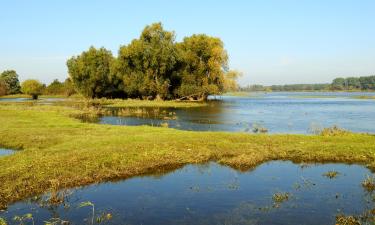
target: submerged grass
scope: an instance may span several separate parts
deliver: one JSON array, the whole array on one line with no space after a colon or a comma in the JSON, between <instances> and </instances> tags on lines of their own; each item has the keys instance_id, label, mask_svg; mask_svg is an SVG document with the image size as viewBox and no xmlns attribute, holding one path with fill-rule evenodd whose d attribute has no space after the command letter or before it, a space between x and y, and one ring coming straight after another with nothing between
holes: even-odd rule
<instances>
[{"instance_id":1,"label":"submerged grass","mask_svg":"<svg viewBox=\"0 0 375 225\"><path fill-rule=\"evenodd\" d=\"M53 189L59 189L146 174L156 171L178 168L188 163L202 163L213 161L236 168L245 170L270 160L291 160L295 162L338 162L366 164L370 169L375 170L375 135L347 133L343 135L275 135L217 132L191 132L159 127L140 126L128 127L82 123L77 119L70 117L83 111L63 106L51 106L31 104L0 104L0 146L10 148L23 150L11 155L0 158L0 208L6 207L9 203Z\"/></svg>"}]
</instances>

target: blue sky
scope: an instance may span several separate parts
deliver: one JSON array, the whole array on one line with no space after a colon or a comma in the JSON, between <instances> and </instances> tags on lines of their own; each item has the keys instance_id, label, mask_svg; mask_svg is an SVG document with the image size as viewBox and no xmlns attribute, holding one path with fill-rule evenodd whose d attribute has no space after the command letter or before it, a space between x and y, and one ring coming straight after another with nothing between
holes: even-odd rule
<instances>
[{"instance_id":1,"label":"blue sky","mask_svg":"<svg viewBox=\"0 0 375 225\"><path fill-rule=\"evenodd\" d=\"M119 47L138 37L145 25L161 21L167 30L175 30L178 40L195 33L204 33L222 38L229 55L231 68L242 71L244 75L240 80L242 85L255 83L264 84L303 83L328 82L338 76L355 76L375 74L375 1L371 0L228 0L174 0L138 0L128 1L98 0L70 0L60 1L0 0L0 70L13 69L17 71L21 79L36 78L44 82L49 82L56 78L62 80L67 77L66 59L73 55L77 55L92 45L99 47L103 46L109 49L116 55Z\"/></svg>"}]
</instances>

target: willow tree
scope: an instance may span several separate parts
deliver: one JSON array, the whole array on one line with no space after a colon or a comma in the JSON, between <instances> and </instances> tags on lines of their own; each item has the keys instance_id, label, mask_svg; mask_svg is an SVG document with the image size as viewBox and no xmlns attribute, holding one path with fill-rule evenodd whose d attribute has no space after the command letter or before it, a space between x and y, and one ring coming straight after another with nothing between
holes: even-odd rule
<instances>
[{"instance_id":1,"label":"willow tree","mask_svg":"<svg viewBox=\"0 0 375 225\"><path fill-rule=\"evenodd\" d=\"M225 76L224 75L228 68L228 57L222 41L218 38L208 36L204 34L199 34L184 38L183 42L178 44L178 48L182 58L181 82L181 86L178 88L177 93L181 98L193 98L203 100L207 99L208 95L221 93L224 89Z\"/></svg>"},{"instance_id":2,"label":"willow tree","mask_svg":"<svg viewBox=\"0 0 375 225\"><path fill-rule=\"evenodd\" d=\"M22 82L21 87L21 91L25 94L31 95L34 100L37 100L39 95L41 95L43 91L44 87L44 86L40 81L32 79L30 79Z\"/></svg>"},{"instance_id":3,"label":"willow tree","mask_svg":"<svg viewBox=\"0 0 375 225\"><path fill-rule=\"evenodd\" d=\"M174 32L165 31L161 23L156 23L145 27L140 36L139 39L134 39L129 45L120 47L117 62L115 67L117 76L122 79L124 87L124 91L131 97L156 98L166 99L171 97L171 89L176 85L174 84L177 74L175 67L178 60L178 56L175 44L175 37Z\"/></svg>"},{"instance_id":4,"label":"willow tree","mask_svg":"<svg viewBox=\"0 0 375 225\"><path fill-rule=\"evenodd\" d=\"M86 97L93 98L110 97L113 92L116 92L116 88L113 87L114 83L114 78L111 74L111 69L114 59L111 52L103 48L97 49L91 46L88 51L84 51L80 56L73 57L67 61L67 65L69 74L72 81L77 91Z\"/></svg>"}]
</instances>

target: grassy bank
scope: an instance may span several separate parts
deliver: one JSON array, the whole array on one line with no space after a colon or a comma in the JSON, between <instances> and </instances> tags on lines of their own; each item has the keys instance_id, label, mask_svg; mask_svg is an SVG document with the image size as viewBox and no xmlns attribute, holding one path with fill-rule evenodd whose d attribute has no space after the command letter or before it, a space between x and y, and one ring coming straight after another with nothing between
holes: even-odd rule
<instances>
[{"instance_id":1,"label":"grassy bank","mask_svg":"<svg viewBox=\"0 0 375 225\"><path fill-rule=\"evenodd\" d=\"M63 106L44 106L29 104L8 104L0 104L0 146L21 150L12 155L0 158L0 207L4 207L8 204L26 197L53 189L82 185L114 179L120 179L166 169L177 168L189 163L201 163L213 160L226 165L241 169L249 169L265 161L278 159L285 160L312 162L333 162L362 163L375 171L375 136L371 135L346 133L342 135L332 136L280 135L255 135L236 133L214 132L194 132L145 126L135 127L116 126L82 123L70 116L74 114L78 114L82 112Z\"/></svg>"}]
</instances>

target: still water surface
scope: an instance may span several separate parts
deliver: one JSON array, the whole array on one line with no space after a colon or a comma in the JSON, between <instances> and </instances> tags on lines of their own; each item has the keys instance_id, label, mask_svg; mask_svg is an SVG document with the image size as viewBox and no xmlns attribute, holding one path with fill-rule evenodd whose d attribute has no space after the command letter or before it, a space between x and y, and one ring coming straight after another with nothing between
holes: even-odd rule
<instances>
[{"instance_id":1,"label":"still water surface","mask_svg":"<svg viewBox=\"0 0 375 225\"><path fill-rule=\"evenodd\" d=\"M12 150L8 149L0 148L0 157L13 154L15 152Z\"/></svg>"},{"instance_id":2,"label":"still water surface","mask_svg":"<svg viewBox=\"0 0 375 225\"><path fill-rule=\"evenodd\" d=\"M132 178L121 182L110 182L67 191L67 196L64 204L53 206L42 206L41 200L26 200L10 206L7 211L0 213L0 216L5 217L9 222L16 215L32 214L36 224L41 224L51 218L58 218L69 221L73 224L91 224L92 207L77 207L82 202L89 201L95 205L95 215L112 214L112 219L103 223L106 224L209 224L334 224L336 215L340 214L353 215L363 215L375 207L374 194L368 193L362 188L361 183L367 175L373 175L368 169L358 165L330 164L308 165L304 166L282 161L273 161L259 166L252 171L242 173L232 169L213 163L202 165L189 165L168 174ZM276 203L273 197L274 193L288 193L288 201ZM322 175L329 171L338 171L339 175L332 180ZM366 224L371 224L369 218Z\"/></svg>"},{"instance_id":3,"label":"still water surface","mask_svg":"<svg viewBox=\"0 0 375 225\"><path fill-rule=\"evenodd\" d=\"M224 96L222 97L210 97L213 99L218 99L222 101L212 101L205 107L182 109L163 109L167 111L158 116L151 112L149 116L120 116L114 111L113 115L100 117L99 123L103 124L124 125L142 125L159 126L168 124L168 127L185 130L212 131L217 131L252 132L254 127L266 127L269 133L295 133L306 134L326 127L330 127L336 125L342 128L357 132L375 133L375 99L357 99L356 96L375 96L375 93L307 93L301 92L297 93L279 92L278 93L260 94L253 94L249 96L239 97ZM168 116L164 117L170 113L174 113L172 117ZM144 110L154 110L145 108Z\"/></svg>"}]
</instances>

